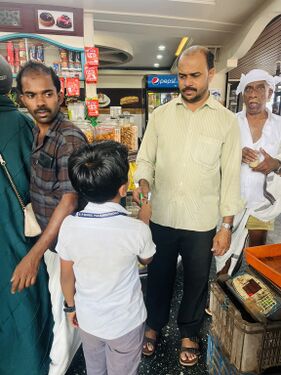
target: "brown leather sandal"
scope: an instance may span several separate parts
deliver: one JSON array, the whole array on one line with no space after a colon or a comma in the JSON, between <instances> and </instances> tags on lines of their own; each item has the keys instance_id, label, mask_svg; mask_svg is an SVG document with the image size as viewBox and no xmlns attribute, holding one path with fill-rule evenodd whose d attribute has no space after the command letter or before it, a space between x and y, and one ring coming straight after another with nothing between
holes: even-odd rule
<instances>
[{"instance_id":1,"label":"brown leather sandal","mask_svg":"<svg viewBox=\"0 0 281 375\"><path fill-rule=\"evenodd\" d=\"M196 365L198 362L198 356L200 355L199 344L199 339L196 337L190 337L192 338L188 338L191 342L192 343L191 346L184 346L182 345L180 350L179 357L179 364L185 367L190 367ZM193 354L195 357L192 359L188 359L185 355L185 359L183 359L181 355L184 353Z\"/></svg>"},{"instance_id":2,"label":"brown leather sandal","mask_svg":"<svg viewBox=\"0 0 281 375\"><path fill-rule=\"evenodd\" d=\"M153 355L155 353L159 340L159 333L158 335L157 333L155 338L146 337L148 336L144 335L143 342L142 353L143 355L148 357ZM149 331L149 330L150 329L146 330Z\"/></svg>"}]
</instances>

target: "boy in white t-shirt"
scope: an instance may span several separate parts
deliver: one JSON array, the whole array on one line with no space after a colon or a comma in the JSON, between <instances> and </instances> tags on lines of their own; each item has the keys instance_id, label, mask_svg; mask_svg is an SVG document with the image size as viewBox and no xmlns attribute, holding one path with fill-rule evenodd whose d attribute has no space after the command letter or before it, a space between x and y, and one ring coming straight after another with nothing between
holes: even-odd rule
<instances>
[{"instance_id":1,"label":"boy in white t-shirt","mask_svg":"<svg viewBox=\"0 0 281 375\"><path fill-rule=\"evenodd\" d=\"M61 283L65 301L65 310L72 325L80 330L88 375L136 375L141 356L144 325L146 314L138 271L138 260L144 264L149 264L155 252L155 248L149 227L141 221L129 217L127 212L119 203L121 198L126 196L128 181L128 153L126 147L116 142L108 141L85 146L72 154L69 159L69 175L73 186L78 193L89 202L84 210L65 218L61 227L56 249L61 259ZM148 209L148 205L144 204L142 209Z\"/></svg>"}]
</instances>

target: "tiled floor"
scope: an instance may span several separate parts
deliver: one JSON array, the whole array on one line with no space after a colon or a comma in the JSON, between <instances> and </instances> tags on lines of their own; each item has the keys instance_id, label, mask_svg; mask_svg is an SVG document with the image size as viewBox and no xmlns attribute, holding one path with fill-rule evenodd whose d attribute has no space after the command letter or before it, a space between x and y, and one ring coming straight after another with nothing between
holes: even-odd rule
<instances>
[{"instance_id":1,"label":"tiled floor","mask_svg":"<svg viewBox=\"0 0 281 375\"><path fill-rule=\"evenodd\" d=\"M178 358L179 334L175 323L176 321L176 312L181 298L182 288L182 282L181 271L179 269L172 306L170 318L170 322L163 333L162 338L158 347L156 355L152 358L143 358L139 370L139 375L208 375L206 363L207 335L211 319L206 316L201 332L202 344L202 354L197 365L192 368L186 369L178 364ZM68 375L79 375L86 374L85 365L81 348L77 353L67 374ZM281 216L276 221L274 232L269 235L268 240L269 243L281 243ZM214 267L212 267L211 278L213 278L215 274ZM277 372L271 372L277 375L281 375L281 370L277 370ZM123 375L127 374L119 374Z\"/></svg>"}]
</instances>

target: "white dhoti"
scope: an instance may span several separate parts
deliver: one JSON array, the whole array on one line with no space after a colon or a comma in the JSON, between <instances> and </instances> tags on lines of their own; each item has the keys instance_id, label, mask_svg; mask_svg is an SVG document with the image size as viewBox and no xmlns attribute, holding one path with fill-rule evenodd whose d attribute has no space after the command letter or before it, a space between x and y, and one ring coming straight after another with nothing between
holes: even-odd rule
<instances>
[{"instance_id":1,"label":"white dhoti","mask_svg":"<svg viewBox=\"0 0 281 375\"><path fill-rule=\"evenodd\" d=\"M231 258L231 262L228 271L228 275L232 275L232 273L244 247L248 231L245 227L249 217L251 215L262 221L270 221L276 218L281 212L281 176L271 173L266 176L266 187L264 200L255 208L247 208L245 209L234 217L233 230L231 244L229 250L222 256L216 256L216 268L217 272L221 271L229 258Z\"/></svg>"},{"instance_id":2,"label":"white dhoti","mask_svg":"<svg viewBox=\"0 0 281 375\"><path fill-rule=\"evenodd\" d=\"M44 258L49 276L49 289L51 297L52 309L54 320L54 326L53 330L54 336L52 348L50 354L51 361L49 369L49 375L64 375L66 372L75 354L81 343L79 332L78 330L73 328L69 323L66 315L63 309L63 303L64 299L61 288L60 279L60 260L58 254L47 250L44 256Z\"/></svg>"}]
</instances>

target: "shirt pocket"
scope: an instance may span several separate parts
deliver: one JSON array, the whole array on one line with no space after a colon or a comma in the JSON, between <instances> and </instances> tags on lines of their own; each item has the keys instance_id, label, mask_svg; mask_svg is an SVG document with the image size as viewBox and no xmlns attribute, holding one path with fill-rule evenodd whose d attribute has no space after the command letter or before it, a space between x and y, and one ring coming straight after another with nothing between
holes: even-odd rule
<instances>
[{"instance_id":1,"label":"shirt pocket","mask_svg":"<svg viewBox=\"0 0 281 375\"><path fill-rule=\"evenodd\" d=\"M216 169L219 167L219 163L221 152L221 141L217 139L210 137L204 136L200 136L197 141L195 141L192 147L192 151L191 155L193 160L194 161L207 169Z\"/></svg>"}]
</instances>

